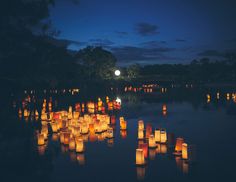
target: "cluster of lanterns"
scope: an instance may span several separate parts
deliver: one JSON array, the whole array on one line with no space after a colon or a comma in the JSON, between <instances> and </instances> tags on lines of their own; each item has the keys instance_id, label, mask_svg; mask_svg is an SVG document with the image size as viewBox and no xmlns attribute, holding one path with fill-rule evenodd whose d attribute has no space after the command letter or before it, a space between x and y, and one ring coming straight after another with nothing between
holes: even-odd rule
<instances>
[{"instance_id":1,"label":"cluster of lanterns","mask_svg":"<svg viewBox=\"0 0 236 182\"><path fill-rule=\"evenodd\" d=\"M236 93L226 93L225 96L227 101L229 101L230 99L234 100L232 101L236 103ZM211 101L211 96L208 92L208 94L206 94L207 102L208 103L212 102ZM217 92L216 95L216 99L219 100L221 95L220 92Z\"/></svg>"},{"instance_id":2,"label":"cluster of lanterns","mask_svg":"<svg viewBox=\"0 0 236 182\"><path fill-rule=\"evenodd\" d=\"M153 131L151 124L147 123L145 128L145 126L143 120L139 120L138 123L138 147L136 150L136 157L137 173L137 177L142 179L144 177L145 173L145 167L147 164L147 159L149 154L149 160L154 160L156 154L163 154L167 153L167 150L170 149L172 154L176 156L176 163L179 165L180 162L182 162L182 168L185 173L187 170L186 166L190 163L195 162L196 154L196 152L195 145L189 145L185 142L183 138L176 138L176 140L174 143L174 138L172 134L167 135L166 129L156 129Z\"/></svg>"}]
</instances>

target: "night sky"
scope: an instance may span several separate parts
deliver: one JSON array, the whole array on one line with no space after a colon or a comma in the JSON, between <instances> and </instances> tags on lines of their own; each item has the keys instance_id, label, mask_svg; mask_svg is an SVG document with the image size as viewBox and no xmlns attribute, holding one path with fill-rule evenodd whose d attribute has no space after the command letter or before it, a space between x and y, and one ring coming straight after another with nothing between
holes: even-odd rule
<instances>
[{"instance_id":1,"label":"night sky","mask_svg":"<svg viewBox=\"0 0 236 182\"><path fill-rule=\"evenodd\" d=\"M61 32L57 39L68 40L68 49L74 50L78 50L88 45L101 46L113 52L118 60L118 64L123 66L136 63L142 64L183 63L188 63L195 59L203 57L210 57L211 59L224 60L226 54L235 54L236 50L236 0L138 0L80 0L78 4L67 0L58 0L55 5L50 11L50 16L53 26Z\"/></svg>"}]
</instances>

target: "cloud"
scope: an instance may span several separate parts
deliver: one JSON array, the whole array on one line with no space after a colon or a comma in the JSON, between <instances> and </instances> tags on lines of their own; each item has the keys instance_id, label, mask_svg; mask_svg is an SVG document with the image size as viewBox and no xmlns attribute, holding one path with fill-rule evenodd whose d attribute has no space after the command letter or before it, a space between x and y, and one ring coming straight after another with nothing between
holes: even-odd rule
<instances>
[{"instance_id":1,"label":"cloud","mask_svg":"<svg viewBox=\"0 0 236 182\"><path fill-rule=\"evenodd\" d=\"M127 64L139 63L142 64L150 64L150 62L155 62L157 63L160 59L161 61L164 57L166 58L165 52L166 53L170 52L174 50L173 48L163 47L150 48L146 47L125 46L120 46L122 47L115 47L111 48L111 50L116 57L120 63Z\"/></svg>"},{"instance_id":2,"label":"cloud","mask_svg":"<svg viewBox=\"0 0 236 182\"><path fill-rule=\"evenodd\" d=\"M179 42L186 42L186 40L184 39L177 39L174 41Z\"/></svg>"},{"instance_id":3,"label":"cloud","mask_svg":"<svg viewBox=\"0 0 236 182\"><path fill-rule=\"evenodd\" d=\"M66 47L66 48L72 44L78 46L82 46L86 44L86 42L81 42L72 40L64 39L58 39L51 37L46 37L45 40L46 41L56 46L61 47Z\"/></svg>"},{"instance_id":4,"label":"cloud","mask_svg":"<svg viewBox=\"0 0 236 182\"><path fill-rule=\"evenodd\" d=\"M90 39L89 42L91 44L94 46L97 46L108 47L114 44L115 43L107 39L101 39L97 38L99 39Z\"/></svg>"},{"instance_id":5,"label":"cloud","mask_svg":"<svg viewBox=\"0 0 236 182\"><path fill-rule=\"evenodd\" d=\"M200 52L198 55L198 56L205 57L219 58L224 59L236 59L236 50L226 50L222 51L214 50L207 50Z\"/></svg>"},{"instance_id":6,"label":"cloud","mask_svg":"<svg viewBox=\"0 0 236 182\"><path fill-rule=\"evenodd\" d=\"M139 45L150 48L154 48L162 46L164 44L166 44L166 41L159 41L153 40L155 41L151 41L143 42Z\"/></svg>"},{"instance_id":7,"label":"cloud","mask_svg":"<svg viewBox=\"0 0 236 182\"><path fill-rule=\"evenodd\" d=\"M159 33L158 31L159 27L153 24L151 24L144 22L142 22L135 25L135 30L138 34L142 36L146 36L155 35Z\"/></svg>"},{"instance_id":8,"label":"cloud","mask_svg":"<svg viewBox=\"0 0 236 182\"><path fill-rule=\"evenodd\" d=\"M128 32L122 31L116 31L115 33L119 36L127 36L128 34Z\"/></svg>"}]
</instances>

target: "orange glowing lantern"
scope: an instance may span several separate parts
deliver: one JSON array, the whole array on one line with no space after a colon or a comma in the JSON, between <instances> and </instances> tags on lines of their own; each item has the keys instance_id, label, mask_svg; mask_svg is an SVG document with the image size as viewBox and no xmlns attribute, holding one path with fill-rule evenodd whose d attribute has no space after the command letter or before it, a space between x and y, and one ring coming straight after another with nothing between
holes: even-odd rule
<instances>
[{"instance_id":1,"label":"orange glowing lantern","mask_svg":"<svg viewBox=\"0 0 236 182\"><path fill-rule=\"evenodd\" d=\"M167 133L165 129L162 129L160 132L161 138L160 142L162 143L166 143L167 141Z\"/></svg>"},{"instance_id":2,"label":"orange glowing lantern","mask_svg":"<svg viewBox=\"0 0 236 182\"><path fill-rule=\"evenodd\" d=\"M44 134L39 134L38 137L38 145L44 145L45 143L44 138Z\"/></svg>"},{"instance_id":3,"label":"orange glowing lantern","mask_svg":"<svg viewBox=\"0 0 236 182\"><path fill-rule=\"evenodd\" d=\"M150 135L149 138L148 143L150 148L156 148L156 144L155 140L154 135Z\"/></svg>"},{"instance_id":4,"label":"orange glowing lantern","mask_svg":"<svg viewBox=\"0 0 236 182\"><path fill-rule=\"evenodd\" d=\"M112 115L111 118L111 124L114 125L115 125L116 121L116 119L114 115Z\"/></svg>"},{"instance_id":5,"label":"orange glowing lantern","mask_svg":"<svg viewBox=\"0 0 236 182\"><path fill-rule=\"evenodd\" d=\"M138 148L142 149L144 154L144 157L147 158L148 156L148 144L146 143L143 143L139 144Z\"/></svg>"},{"instance_id":6,"label":"orange glowing lantern","mask_svg":"<svg viewBox=\"0 0 236 182\"><path fill-rule=\"evenodd\" d=\"M144 124L143 120L139 120L138 123L138 130L144 130Z\"/></svg>"},{"instance_id":7,"label":"orange glowing lantern","mask_svg":"<svg viewBox=\"0 0 236 182\"><path fill-rule=\"evenodd\" d=\"M72 138L70 138L69 143L69 150L74 150L75 148L75 140L72 136Z\"/></svg>"},{"instance_id":8,"label":"orange glowing lantern","mask_svg":"<svg viewBox=\"0 0 236 182\"><path fill-rule=\"evenodd\" d=\"M109 138L113 138L113 128L110 127L107 129L107 133L106 137Z\"/></svg>"},{"instance_id":9,"label":"orange glowing lantern","mask_svg":"<svg viewBox=\"0 0 236 182\"><path fill-rule=\"evenodd\" d=\"M146 138L149 138L152 132L152 126L149 122L146 127Z\"/></svg>"},{"instance_id":10,"label":"orange glowing lantern","mask_svg":"<svg viewBox=\"0 0 236 182\"><path fill-rule=\"evenodd\" d=\"M67 145L69 144L70 138L70 133L69 132L65 132L64 135L64 144Z\"/></svg>"},{"instance_id":11,"label":"orange glowing lantern","mask_svg":"<svg viewBox=\"0 0 236 182\"><path fill-rule=\"evenodd\" d=\"M188 147L187 143L183 143L182 146L182 159L187 160L188 158Z\"/></svg>"},{"instance_id":12,"label":"orange glowing lantern","mask_svg":"<svg viewBox=\"0 0 236 182\"><path fill-rule=\"evenodd\" d=\"M182 144L184 143L184 139L182 138L176 138L175 152L173 153L176 155L181 155L182 149Z\"/></svg>"},{"instance_id":13,"label":"orange glowing lantern","mask_svg":"<svg viewBox=\"0 0 236 182\"><path fill-rule=\"evenodd\" d=\"M145 161L143 149L136 149L136 165L145 165Z\"/></svg>"},{"instance_id":14,"label":"orange glowing lantern","mask_svg":"<svg viewBox=\"0 0 236 182\"><path fill-rule=\"evenodd\" d=\"M52 122L54 123L51 123L51 127L53 132L56 133L58 130L58 126L56 122Z\"/></svg>"},{"instance_id":15,"label":"orange glowing lantern","mask_svg":"<svg viewBox=\"0 0 236 182\"><path fill-rule=\"evenodd\" d=\"M155 129L154 137L155 135L155 140L156 142L160 142L161 140L161 132L158 128L156 131Z\"/></svg>"},{"instance_id":16,"label":"orange glowing lantern","mask_svg":"<svg viewBox=\"0 0 236 182\"><path fill-rule=\"evenodd\" d=\"M167 107L166 104L163 104L162 109L162 111L167 111Z\"/></svg>"},{"instance_id":17,"label":"orange glowing lantern","mask_svg":"<svg viewBox=\"0 0 236 182\"><path fill-rule=\"evenodd\" d=\"M80 152L78 153L84 152L84 143L82 139L78 138L77 140L76 138L76 152Z\"/></svg>"}]
</instances>

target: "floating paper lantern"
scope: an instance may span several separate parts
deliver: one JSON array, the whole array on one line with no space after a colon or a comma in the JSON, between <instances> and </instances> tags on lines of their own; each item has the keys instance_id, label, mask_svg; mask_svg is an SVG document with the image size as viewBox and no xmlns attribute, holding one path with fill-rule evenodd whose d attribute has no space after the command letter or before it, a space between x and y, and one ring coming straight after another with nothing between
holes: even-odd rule
<instances>
[{"instance_id":1,"label":"floating paper lantern","mask_svg":"<svg viewBox=\"0 0 236 182\"><path fill-rule=\"evenodd\" d=\"M112 115L111 118L111 124L114 125L115 125L116 121L116 119L114 115Z\"/></svg>"},{"instance_id":2,"label":"floating paper lantern","mask_svg":"<svg viewBox=\"0 0 236 182\"><path fill-rule=\"evenodd\" d=\"M113 128L110 127L107 129L107 133L106 137L109 138L113 138Z\"/></svg>"},{"instance_id":3,"label":"floating paper lantern","mask_svg":"<svg viewBox=\"0 0 236 182\"><path fill-rule=\"evenodd\" d=\"M38 145L44 145L45 143L44 138L44 134L39 134L38 137Z\"/></svg>"},{"instance_id":4,"label":"floating paper lantern","mask_svg":"<svg viewBox=\"0 0 236 182\"><path fill-rule=\"evenodd\" d=\"M138 123L138 130L144 130L144 124L143 120L139 120Z\"/></svg>"},{"instance_id":5,"label":"floating paper lantern","mask_svg":"<svg viewBox=\"0 0 236 182\"><path fill-rule=\"evenodd\" d=\"M125 120L121 120L120 123L120 129L122 130L126 130L127 128L127 122Z\"/></svg>"},{"instance_id":6,"label":"floating paper lantern","mask_svg":"<svg viewBox=\"0 0 236 182\"><path fill-rule=\"evenodd\" d=\"M163 104L162 109L162 111L167 111L167 107L166 104Z\"/></svg>"},{"instance_id":7,"label":"floating paper lantern","mask_svg":"<svg viewBox=\"0 0 236 182\"><path fill-rule=\"evenodd\" d=\"M47 120L48 118L47 119L47 114L46 113L42 113L41 116L41 120Z\"/></svg>"},{"instance_id":8,"label":"floating paper lantern","mask_svg":"<svg viewBox=\"0 0 236 182\"><path fill-rule=\"evenodd\" d=\"M140 140L144 139L144 131L141 129L139 129L138 132L138 139Z\"/></svg>"},{"instance_id":9,"label":"floating paper lantern","mask_svg":"<svg viewBox=\"0 0 236 182\"><path fill-rule=\"evenodd\" d=\"M52 130L55 134L58 130L58 126L56 122L52 123L51 124Z\"/></svg>"},{"instance_id":10,"label":"floating paper lantern","mask_svg":"<svg viewBox=\"0 0 236 182\"><path fill-rule=\"evenodd\" d=\"M146 138L149 138L152 132L152 126L149 122L146 127Z\"/></svg>"},{"instance_id":11,"label":"floating paper lantern","mask_svg":"<svg viewBox=\"0 0 236 182\"><path fill-rule=\"evenodd\" d=\"M60 135L60 143L64 144L64 132L61 132Z\"/></svg>"},{"instance_id":12,"label":"floating paper lantern","mask_svg":"<svg viewBox=\"0 0 236 182\"><path fill-rule=\"evenodd\" d=\"M182 159L187 160L188 158L188 147L187 143L183 143L182 146Z\"/></svg>"},{"instance_id":13,"label":"floating paper lantern","mask_svg":"<svg viewBox=\"0 0 236 182\"><path fill-rule=\"evenodd\" d=\"M84 122L81 126L81 134L86 134L90 131L88 129L88 125L85 123Z\"/></svg>"},{"instance_id":14,"label":"floating paper lantern","mask_svg":"<svg viewBox=\"0 0 236 182\"><path fill-rule=\"evenodd\" d=\"M138 148L142 149L144 154L144 157L147 158L148 156L148 144L146 143L143 143L139 144Z\"/></svg>"},{"instance_id":15,"label":"floating paper lantern","mask_svg":"<svg viewBox=\"0 0 236 182\"><path fill-rule=\"evenodd\" d=\"M75 148L75 140L72 136L72 138L70 138L69 143L69 150L74 150Z\"/></svg>"},{"instance_id":16,"label":"floating paper lantern","mask_svg":"<svg viewBox=\"0 0 236 182\"><path fill-rule=\"evenodd\" d=\"M162 143L166 143L167 141L167 134L165 129L162 129L160 132L161 138L160 142Z\"/></svg>"},{"instance_id":17,"label":"floating paper lantern","mask_svg":"<svg viewBox=\"0 0 236 182\"><path fill-rule=\"evenodd\" d=\"M136 149L136 165L145 165L145 160L144 156L143 149Z\"/></svg>"},{"instance_id":18,"label":"floating paper lantern","mask_svg":"<svg viewBox=\"0 0 236 182\"><path fill-rule=\"evenodd\" d=\"M84 152L84 144L83 140L79 138L80 139L76 139L76 152L80 152L78 153Z\"/></svg>"},{"instance_id":19,"label":"floating paper lantern","mask_svg":"<svg viewBox=\"0 0 236 182\"><path fill-rule=\"evenodd\" d=\"M176 155L181 155L182 149L182 144L184 143L184 139L182 138L176 138L175 152L173 153Z\"/></svg>"},{"instance_id":20,"label":"floating paper lantern","mask_svg":"<svg viewBox=\"0 0 236 182\"><path fill-rule=\"evenodd\" d=\"M155 139L156 142L161 142L161 132L158 128L157 131L156 129L154 133Z\"/></svg>"},{"instance_id":21,"label":"floating paper lantern","mask_svg":"<svg viewBox=\"0 0 236 182\"><path fill-rule=\"evenodd\" d=\"M150 148L155 148L156 146L156 144L155 139L153 135L150 135L149 137L148 144Z\"/></svg>"},{"instance_id":22,"label":"floating paper lantern","mask_svg":"<svg viewBox=\"0 0 236 182\"><path fill-rule=\"evenodd\" d=\"M70 133L69 132L65 132L64 135L64 144L67 145L69 144L70 137Z\"/></svg>"}]
</instances>

